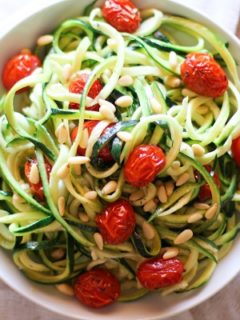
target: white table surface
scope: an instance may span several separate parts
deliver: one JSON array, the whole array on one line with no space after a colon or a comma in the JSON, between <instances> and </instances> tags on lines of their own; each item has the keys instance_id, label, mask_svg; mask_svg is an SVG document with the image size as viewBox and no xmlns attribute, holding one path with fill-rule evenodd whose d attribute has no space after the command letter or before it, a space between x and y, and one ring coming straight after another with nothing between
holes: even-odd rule
<instances>
[{"instance_id":1,"label":"white table surface","mask_svg":"<svg viewBox=\"0 0 240 320\"><path fill-rule=\"evenodd\" d=\"M231 283L212 298L196 307L177 316L169 318L168 320L240 320L240 275L238 275ZM62 317L46 310L36 305L22 297L7 286L0 280L0 320L7 320L69 320L65 317ZM22 8L30 3L32 4L32 0L0 0L0 24L5 19L11 18L11 15L19 9ZM203 10L206 2L205 0L198 0L198 4ZM218 10L215 19L220 21L220 15ZM186 2L194 5L194 1L188 0ZM240 26L239 24L237 33L240 37ZM227 20L231 20L228 13L226 12ZM34 0L35 4L44 0ZM234 28L236 23L234 22L231 26L232 30ZM222 0L218 0L217 4L221 5ZM229 13L234 9L231 6ZM223 0L225 6L227 1ZM212 7L212 0L209 0ZM179 0L179 2L184 2L186 1ZM235 3L240 3L240 0L239 0Z\"/></svg>"}]
</instances>

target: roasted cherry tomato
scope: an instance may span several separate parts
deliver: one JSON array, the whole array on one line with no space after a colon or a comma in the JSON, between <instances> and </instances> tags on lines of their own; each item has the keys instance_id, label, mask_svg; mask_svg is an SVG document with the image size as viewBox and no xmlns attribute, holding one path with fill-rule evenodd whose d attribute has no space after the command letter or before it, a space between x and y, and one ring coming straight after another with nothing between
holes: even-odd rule
<instances>
[{"instance_id":1,"label":"roasted cherry tomato","mask_svg":"<svg viewBox=\"0 0 240 320\"><path fill-rule=\"evenodd\" d=\"M82 303L90 307L95 308L99 308L104 307L115 302L118 298L120 294L120 284L117 278L107 270L97 268L86 272L80 275L77 279L74 285L74 293L77 299Z\"/></svg>"},{"instance_id":2,"label":"roasted cherry tomato","mask_svg":"<svg viewBox=\"0 0 240 320\"><path fill-rule=\"evenodd\" d=\"M113 160L109 147L110 146L106 146L102 148L99 153L99 156L104 162L109 163L107 162L112 162ZM100 121L92 120L90 121L86 121L84 124L84 129L87 129L88 131L88 132L89 137L91 133L94 128L99 122ZM71 133L71 139L73 142L76 138L78 130L77 126L76 128L73 129ZM77 152L79 156L84 156L85 154L86 149L82 148L79 145ZM114 123L113 123L108 126L105 129L102 134L104 134L108 128L114 125Z\"/></svg>"},{"instance_id":3,"label":"roasted cherry tomato","mask_svg":"<svg viewBox=\"0 0 240 320\"><path fill-rule=\"evenodd\" d=\"M29 178L31 170L31 168L33 164L37 164L38 166L38 162L36 158L32 159L31 159L25 162L24 168L24 172L28 182L29 183L32 194L36 196L40 201L42 201L44 200L44 196L43 187L41 180L37 183L32 183ZM45 166L48 177L49 180L49 178L52 167L50 163L46 160L45 161Z\"/></svg>"},{"instance_id":4,"label":"roasted cherry tomato","mask_svg":"<svg viewBox=\"0 0 240 320\"><path fill-rule=\"evenodd\" d=\"M201 187L198 196L199 200L203 202L210 199L211 197L211 191L209 185L207 183L202 186ZM221 188L221 182L217 173L212 171L212 170L211 166L207 165L205 167L210 174L213 178L216 184L219 189ZM196 173L195 177L197 181L199 178L199 177Z\"/></svg>"},{"instance_id":5,"label":"roasted cherry tomato","mask_svg":"<svg viewBox=\"0 0 240 320\"><path fill-rule=\"evenodd\" d=\"M69 87L69 91L72 93L74 93L81 94L83 91L87 82L89 75L90 74L84 73L80 73L82 74L78 74L75 78L74 77L70 83ZM94 81L88 93L88 96L93 99L96 98L102 89L103 87L101 82L98 79ZM98 104L94 105L85 109L93 111L98 111L100 107ZM75 103L70 103L70 108L73 109L79 109L79 104Z\"/></svg>"},{"instance_id":6,"label":"roasted cherry tomato","mask_svg":"<svg viewBox=\"0 0 240 320\"><path fill-rule=\"evenodd\" d=\"M173 258L166 260L159 258L153 258L142 262L138 268L137 273L137 277L142 285L147 289L152 290L161 288L176 284L182 280L184 270L184 266L182 262L177 258Z\"/></svg>"},{"instance_id":7,"label":"roasted cherry tomato","mask_svg":"<svg viewBox=\"0 0 240 320\"><path fill-rule=\"evenodd\" d=\"M104 4L102 9L103 15L106 21L119 31L122 32L134 33L138 28L140 24L141 20L140 13L136 6L130 1L128 0L106 0Z\"/></svg>"},{"instance_id":8,"label":"roasted cherry tomato","mask_svg":"<svg viewBox=\"0 0 240 320\"><path fill-rule=\"evenodd\" d=\"M238 137L232 141L232 145L231 149L233 158L235 161L238 167L239 166L240 168L240 136Z\"/></svg>"},{"instance_id":9,"label":"roasted cherry tomato","mask_svg":"<svg viewBox=\"0 0 240 320\"><path fill-rule=\"evenodd\" d=\"M216 98L224 94L228 87L228 82L227 77L224 71L219 64L215 61L213 57L206 53L189 53L186 59L181 66L181 76L183 81L187 88L188 88L200 95Z\"/></svg>"},{"instance_id":10,"label":"roasted cherry tomato","mask_svg":"<svg viewBox=\"0 0 240 320\"><path fill-rule=\"evenodd\" d=\"M97 225L104 240L105 241L110 244L119 244L127 241L132 234L134 230L136 224L136 220L134 212L132 207L127 200L120 199L110 204L103 210L101 214L97 215L96 220Z\"/></svg>"},{"instance_id":11,"label":"roasted cherry tomato","mask_svg":"<svg viewBox=\"0 0 240 320\"><path fill-rule=\"evenodd\" d=\"M143 187L153 181L158 173L164 168L166 160L165 155L161 148L153 145L138 145L132 152L126 162L124 169L124 175L127 182L136 187Z\"/></svg>"},{"instance_id":12,"label":"roasted cherry tomato","mask_svg":"<svg viewBox=\"0 0 240 320\"><path fill-rule=\"evenodd\" d=\"M16 55L9 59L5 65L3 69L2 78L3 86L9 91L14 85L16 83L20 80L28 76L38 67L40 67L41 63L39 59L36 55L31 54L30 50L29 52L24 50L23 52ZM27 87L18 91L18 94L19 93L29 89Z\"/></svg>"}]
</instances>

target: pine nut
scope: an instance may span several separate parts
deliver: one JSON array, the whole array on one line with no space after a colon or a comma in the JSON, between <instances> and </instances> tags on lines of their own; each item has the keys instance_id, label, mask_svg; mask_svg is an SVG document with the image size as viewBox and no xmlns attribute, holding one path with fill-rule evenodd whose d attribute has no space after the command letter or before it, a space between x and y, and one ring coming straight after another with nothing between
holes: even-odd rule
<instances>
[{"instance_id":1,"label":"pine nut","mask_svg":"<svg viewBox=\"0 0 240 320\"><path fill-rule=\"evenodd\" d=\"M182 90L182 95L184 96L188 96L186 97L192 98L197 96L197 93L194 92L186 88L185 88L183 89Z\"/></svg>"},{"instance_id":2,"label":"pine nut","mask_svg":"<svg viewBox=\"0 0 240 320\"><path fill-rule=\"evenodd\" d=\"M205 215L206 219L210 220L211 219L214 217L217 211L218 207L217 203L215 203L206 211Z\"/></svg>"},{"instance_id":3,"label":"pine nut","mask_svg":"<svg viewBox=\"0 0 240 320\"><path fill-rule=\"evenodd\" d=\"M64 123L61 123L58 127L55 132L55 134L57 138L59 143L62 144L66 143L68 138L68 132L66 126L65 127Z\"/></svg>"},{"instance_id":4,"label":"pine nut","mask_svg":"<svg viewBox=\"0 0 240 320\"><path fill-rule=\"evenodd\" d=\"M103 195L108 195L116 191L117 187L117 185L118 185L116 181L110 181L103 187L102 192Z\"/></svg>"},{"instance_id":5,"label":"pine nut","mask_svg":"<svg viewBox=\"0 0 240 320\"><path fill-rule=\"evenodd\" d=\"M89 219L88 215L82 212L80 212L78 216L81 221L85 223L86 223L90 220Z\"/></svg>"},{"instance_id":6,"label":"pine nut","mask_svg":"<svg viewBox=\"0 0 240 320\"><path fill-rule=\"evenodd\" d=\"M156 208L156 204L154 200L151 200L149 201L145 204L143 208L144 212L151 212L155 210Z\"/></svg>"},{"instance_id":7,"label":"pine nut","mask_svg":"<svg viewBox=\"0 0 240 320\"><path fill-rule=\"evenodd\" d=\"M45 34L47 35L44 35L38 38L37 41L37 45L40 46L44 46L49 44L52 43L53 39L53 36L51 35Z\"/></svg>"},{"instance_id":8,"label":"pine nut","mask_svg":"<svg viewBox=\"0 0 240 320\"><path fill-rule=\"evenodd\" d=\"M192 147L192 151L193 149L194 156L199 157L203 156L205 154L205 150L201 145L197 144L193 144Z\"/></svg>"},{"instance_id":9,"label":"pine nut","mask_svg":"<svg viewBox=\"0 0 240 320\"><path fill-rule=\"evenodd\" d=\"M100 106L105 106L110 109L114 114L116 110L116 108L112 103L108 101L103 99L99 99L99 101L98 101Z\"/></svg>"},{"instance_id":10,"label":"pine nut","mask_svg":"<svg viewBox=\"0 0 240 320\"><path fill-rule=\"evenodd\" d=\"M193 237L193 233L191 229L186 229L179 234L178 235L175 239L174 242L174 244L179 245L177 244L182 244L186 242L192 238Z\"/></svg>"},{"instance_id":11,"label":"pine nut","mask_svg":"<svg viewBox=\"0 0 240 320\"><path fill-rule=\"evenodd\" d=\"M89 191L85 193L84 196L86 199L91 200L95 200L97 197L97 192L95 191Z\"/></svg>"},{"instance_id":12,"label":"pine nut","mask_svg":"<svg viewBox=\"0 0 240 320\"><path fill-rule=\"evenodd\" d=\"M25 201L23 198L16 193L14 193L12 199L14 203L12 204L17 203L24 203Z\"/></svg>"},{"instance_id":13,"label":"pine nut","mask_svg":"<svg viewBox=\"0 0 240 320\"><path fill-rule=\"evenodd\" d=\"M55 288L59 289L57 290L64 294L68 296L74 296L74 292L72 287L70 285L66 284L59 284L55 286L57 287Z\"/></svg>"},{"instance_id":14,"label":"pine nut","mask_svg":"<svg viewBox=\"0 0 240 320\"><path fill-rule=\"evenodd\" d=\"M176 88L180 86L181 84L181 80L179 78L172 76L166 76L164 80L164 83L168 86L172 88Z\"/></svg>"},{"instance_id":15,"label":"pine nut","mask_svg":"<svg viewBox=\"0 0 240 320\"><path fill-rule=\"evenodd\" d=\"M167 193L164 185L163 184L159 186L157 194L158 198L161 203L166 203L168 199Z\"/></svg>"},{"instance_id":16,"label":"pine nut","mask_svg":"<svg viewBox=\"0 0 240 320\"><path fill-rule=\"evenodd\" d=\"M164 254L163 255L163 259L166 260L173 258L177 256L178 256L179 252L179 249L177 248L168 248Z\"/></svg>"},{"instance_id":17,"label":"pine nut","mask_svg":"<svg viewBox=\"0 0 240 320\"><path fill-rule=\"evenodd\" d=\"M99 111L106 120L113 121L115 118L114 114L112 110L107 107L109 106L103 105L102 105L99 110Z\"/></svg>"},{"instance_id":18,"label":"pine nut","mask_svg":"<svg viewBox=\"0 0 240 320\"><path fill-rule=\"evenodd\" d=\"M208 106L204 105L201 106L197 108L197 112L201 115L206 115L209 111L209 110Z\"/></svg>"},{"instance_id":19,"label":"pine nut","mask_svg":"<svg viewBox=\"0 0 240 320\"><path fill-rule=\"evenodd\" d=\"M73 165L73 169L75 174L76 175L80 176L81 174L81 166L79 165Z\"/></svg>"},{"instance_id":20,"label":"pine nut","mask_svg":"<svg viewBox=\"0 0 240 320\"><path fill-rule=\"evenodd\" d=\"M107 44L109 48L114 50L115 49L117 48L118 44L116 40L115 39L111 39L111 38L107 40Z\"/></svg>"},{"instance_id":21,"label":"pine nut","mask_svg":"<svg viewBox=\"0 0 240 320\"><path fill-rule=\"evenodd\" d=\"M65 210L65 198L62 196L58 198L58 208L60 216L64 216Z\"/></svg>"},{"instance_id":22,"label":"pine nut","mask_svg":"<svg viewBox=\"0 0 240 320\"><path fill-rule=\"evenodd\" d=\"M65 251L63 249L59 248L54 250L51 252L51 257L56 260L59 260L63 258L65 254Z\"/></svg>"},{"instance_id":23,"label":"pine nut","mask_svg":"<svg viewBox=\"0 0 240 320\"><path fill-rule=\"evenodd\" d=\"M169 197L171 196L174 190L174 183L171 181L169 181L165 183L165 187L168 198Z\"/></svg>"},{"instance_id":24,"label":"pine nut","mask_svg":"<svg viewBox=\"0 0 240 320\"><path fill-rule=\"evenodd\" d=\"M132 134L128 132L124 131L119 131L117 134L118 138L123 141L126 142L130 141L132 138Z\"/></svg>"},{"instance_id":25,"label":"pine nut","mask_svg":"<svg viewBox=\"0 0 240 320\"><path fill-rule=\"evenodd\" d=\"M134 81L132 77L130 75L127 75L120 77L118 81L118 83L120 86L127 87L133 85Z\"/></svg>"},{"instance_id":26,"label":"pine nut","mask_svg":"<svg viewBox=\"0 0 240 320\"><path fill-rule=\"evenodd\" d=\"M67 164L65 164L61 166L57 172L58 177L62 179L64 179L68 176L69 172L69 165Z\"/></svg>"},{"instance_id":27,"label":"pine nut","mask_svg":"<svg viewBox=\"0 0 240 320\"><path fill-rule=\"evenodd\" d=\"M152 225L148 223L145 220L142 225L143 233L146 239L151 240L155 237L155 230Z\"/></svg>"},{"instance_id":28,"label":"pine nut","mask_svg":"<svg viewBox=\"0 0 240 320\"><path fill-rule=\"evenodd\" d=\"M176 182L176 186L180 186L184 184L189 180L190 176L188 172L183 173L179 178L178 178Z\"/></svg>"},{"instance_id":29,"label":"pine nut","mask_svg":"<svg viewBox=\"0 0 240 320\"><path fill-rule=\"evenodd\" d=\"M86 129L84 129L80 140L79 145L81 148L86 149L88 142L89 137L88 130Z\"/></svg>"},{"instance_id":30,"label":"pine nut","mask_svg":"<svg viewBox=\"0 0 240 320\"><path fill-rule=\"evenodd\" d=\"M95 250L93 248L91 251L91 256L93 261L96 261L98 258L98 256Z\"/></svg>"},{"instance_id":31,"label":"pine nut","mask_svg":"<svg viewBox=\"0 0 240 320\"><path fill-rule=\"evenodd\" d=\"M69 164L72 165L80 165L88 163L90 160L90 158L89 157L81 156L76 156L74 157L70 157L68 161Z\"/></svg>"},{"instance_id":32,"label":"pine nut","mask_svg":"<svg viewBox=\"0 0 240 320\"><path fill-rule=\"evenodd\" d=\"M126 108L132 105L133 103L133 98L130 96L122 96L116 100L115 103L118 106L124 108Z\"/></svg>"},{"instance_id":33,"label":"pine nut","mask_svg":"<svg viewBox=\"0 0 240 320\"><path fill-rule=\"evenodd\" d=\"M139 190L134 192L130 195L129 200L132 202L139 200L144 197L144 192L143 190Z\"/></svg>"},{"instance_id":34,"label":"pine nut","mask_svg":"<svg viewBox=\"0 0 240 320\"><path fill-rule=\"evenodd\" d=\"M201 210L205 210L209 209L210 206L208 204L204 203L194 203L194 208Z\"/></svg>"},{"instance_id":35,"label":"pine nut","mask_svg":"<svg viewBox=\"0 0 240 320\"><path fill-rule=\"evenodd\" d=\"M103 250L103 244L104 246L102 235L99 233L94 233L94 234L93 236L97 246L100 250Z\"/></svg>"},{"instance_id":36,"label":"pine nut","mask_svg":"<svg viewBox=\"0 0 240 320\"><path fill-rule=\"evenodd\" d=\"M158 114L160 114L162 112L162 108L161 104L156 100L158 99L152 98L151 98L150 102L153 113Z\"/></svg>"},{"instance_id":37,"label":"pine nut","mask_svg":"<svg viewBox=\"0 0 240 320\"><path fill-rule=\"evenodd\" d=\"M169 55L169 65L172 69L176 69L178 65L177 56L175 52L176 51L171 51Z\"/></svg>"},{"instance_id":38,"label":"pine nut","mask_svg":"<svg viewBox=\"0 0 240 320\"><path fill-rule=\"evenodd\" d=\"M172 169L176 170L180 168L181 164L180 161L176 160L177 161L173 161L171 165Z\"/></svg>"},{"instance_id":39,"label":"pine nut","mask_svg":"<svg viewBox=\"0 0 240 320\"><path fill-rule=\"evenodd\" d=\"M32 163L30 168L29 177L29 181L34 184L35 184L39 183L40 179L38 165L36 163Z\"/></svg>"},{"instance_id":40,"label":"pine nut","mask_svg":"<svg viewBox=\"0 0 240 320\"><path fill-rule=\"evenodd\" d=\"M195 212L197 213L193 213L188 219L187 222L190 223L194 223L200 221L202 218L203 217L201 213Z\"/></svg>"}]
</instances>

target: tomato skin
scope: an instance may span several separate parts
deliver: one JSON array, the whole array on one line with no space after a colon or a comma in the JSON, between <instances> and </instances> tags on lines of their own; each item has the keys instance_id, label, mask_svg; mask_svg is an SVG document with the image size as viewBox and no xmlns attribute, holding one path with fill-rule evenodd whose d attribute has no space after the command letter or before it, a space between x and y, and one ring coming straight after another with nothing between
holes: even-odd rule
<instances>
[{"instance_id":1,"label":"tomato skin","mask_svg":"<svg viewBox=\"0 0 240 320\"><path fill-rule=\"evenodd\" d=\"M204 202L210 199L211 199L211 191L209 186L207 183L202 186L201 187L199 192L198 197L200 201ZM212 170L211 166L207 165L205 167L210 174L213 178L216 184L219 189L221 188L221 182L217 173L212 171Z\"/></svg>"},{"instance_id":2,"label":"tomato skin","mask_svg":"<svg viewBox=\"0 0 240 320\"><path fill-rule=\"evenodd\" d=\"M120 284L117 278L112 274L108 271L100 268L95 268L80 275L77 279L74 285L74 293L77 299L82 303L90 307L95 308L101 308L113 303L117 300L120 295Z\"/></svg>"},{"instance_id":3,"label":"tomato skin","mask_svg":"<svg viewBox=\"0 0 240 320\"><path fill-rule=\"evenodd\" d=\"M35 55L31 54L31 52L25 51L24 52L17 54L9 59L6 63L3 69L2 78L3 85L6 89L8 91L20 80L30 75L36 68L41 66L41 62L39 58ZM17 92L18 93L28 90L28 88L27 87L22 89Z\"/></svg>"},{"instance_id":4,"label":"tomato skin","mask_svg":"<svg viewBox=\"0 0 240 320\"><path fill-rule=\"evenodd\" d=\"M215 61L213 57L206 53L191 53L187 55L186 59L181 66L181 76L183 81L187 88L188 88L200 95L206 96L214 98L222 96L228 87L228 80L226 75L224 71L219 64Z\"/></svg>"},{"instance_id":5,"label":"tomato skin","mask_svg":"<svg viewBox=\"0 0 240 320\"><path fill-rule=\"evenodd\" d=\"M44 199L44 197L43 186L41 180L37 183L35 184L30 182L29 179L29 178L31 167L34 164L38 164L38 162L36 158L32 158L34 159L27 160L25 163L24 168L24 173L30 186L31 191L33 195L34 195L41 201L45 200ZM52 168L51 164L46 160L45 161L45 166L48 178L49 179Z\"/></svg>"},{"instance_id":6,"label":"tomato skin","mask_svg":"<svg viewBox=\"0 0 240 320\"><path fill-rule=\"evenodd\" d=\"M107 22L119 31L122 32L134 33L138 28L140 24L141 20L140 13L136 6L129 0L106 0L103 6L102 10L103 16Z\"/></svg>"},{"instance_id":7,"label":"tomato skin","mask_svg":"<svg viewBox=\"0 0 240 320\"><path fill-rule=\"evenodd\" d=\"M132 234L134 230L136 223L136 218L132 207L129 202L123 199L119 199L113 203L107 205L101 214L97 215L96 219L96 223L104 240L105 241L110 244L119 244L124 242L128 240Z\"/></svg>"},{"instance_id":8,"label":"tomato skin","mask_svg":"<svg viewBox=\"0 0 240 320\"><path fill-rule=\"evenodd\" d=\"M232 141L231 152L232 150L232 156L235 161L238 167L239 166L240 168L240 136L236 138Z\"/></svg>"},{"instance_id":9,"label":"tomato skin","mask_svg":"<svg viewBox=\"0 0 240 320\"><path fill-rule=\"evenodd\" d=\"M125 164L124 171L124 175L127 182L136 187L143 187L147 185L154 180L157 174L164 168L166 161L165 155L161 148L153 145L139 145L132 151L130 155Z\"/></svg>"},{"instance_id":10,"label":"tomato skin","mask_svg":"<svg viewBox=\"0 0 240 320\"><path fill-rule=\"evenodd\" d=\"M106 146L101 149L99 153L99 157L105 162L108 163L113 161L113 158L110 151L109 146L106 145ZM99 122L98 120L85 121L83 129L87 129L88 131L88 132L89 137L91 133L94 128ZM71 133L71 139L73 142L76 138L78 130L77 126L76 128L73 129ZM86 151L86 149L79 146L77 150L78 155L80 156L84 156ZM106 127L102 134L104 134L107 129L115 124L114 122Z\"/></svg>"},{"instance_id":11,"label":"tomato skin","mask_svg":"<svg viewBox=\"0 0 240 320\"><path fill-rule=\"evenodd\" d=\"M137 271L137 277L142 285L147 289L152 290L166 287L172 285L176 284L182 280L184 270L184 266L182 262L177 258L173 258L166 260L159 258L152 258L141 263Z\"/></svg>"},{"instance_id":12,"label":"tomato skin","mask_svg":"<svg viewBox=\"0 0 240 320\"><path fill-rule=\"evenodd\" d=\"M72 93L81 94L83 91L87 82L89 75L88 73L81 73L74 77L70 83L69 87L69 91ZM103 87L101 82L97 78L93 83L88 93L88 96L93 99L96 98L101 91ZM86 107L87 110L94 111L99 111L100 106L97 104L90 107ZM77 103L70 103L70 109L79 109L79 104Z\"/></svg>"}]
</instances>

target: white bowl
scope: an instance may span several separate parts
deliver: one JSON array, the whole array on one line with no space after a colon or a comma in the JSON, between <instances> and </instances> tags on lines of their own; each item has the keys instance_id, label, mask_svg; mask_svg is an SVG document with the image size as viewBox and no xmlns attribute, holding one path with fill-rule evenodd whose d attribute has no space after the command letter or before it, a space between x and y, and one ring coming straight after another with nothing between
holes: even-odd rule
<instances>
[{"instance_id":1,"label":"white bowl","mask_svg":"<svg viewBox=\"0 0 240 320\"><path fill-rule=\"evenodd\" d=\"M240 270L239 257L240 238L238 238L229 254L219 263L213 276L209 282L203 288L184 294L177 294L166 297L162 297L157 294L153 294L135 302L129 303L120 303L104 309L95 311L84 307L72 298L67 297L57 292L53 287L49 286L38 285L25 278L23 274L18 270L12 261L10 254L2 250L0 252L0 276L8 285L21 294L32 301L44 307L63 315L77 319L87 319L91 320L110 319L120 320L124 319L133 320L137 320L163 319L191 308L209 298L220 290L237 275ZM47 3L43 3L41 8L37 10L33 8L21 15L12 19L13 23L9 24L0 33L0 42L1 46L0 55L0 59L1 63L20 49L34 46L37 38L41 35L52 30L64 19L76 16L80 14L85 6L93 0L83 0L79 1L73 0L52 0ZM203 15L196 11L173 1L167 0L162 1L152 0L136 0L135 3L140 7L155 7L167 12L178 15L182 15L198 21L206 25L216 32L219 36L230 44L230 50L235 58L239 60L240 44L237 38L224 30Z\"/></svg>"}]
</instances>

